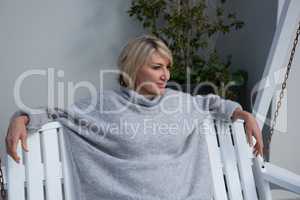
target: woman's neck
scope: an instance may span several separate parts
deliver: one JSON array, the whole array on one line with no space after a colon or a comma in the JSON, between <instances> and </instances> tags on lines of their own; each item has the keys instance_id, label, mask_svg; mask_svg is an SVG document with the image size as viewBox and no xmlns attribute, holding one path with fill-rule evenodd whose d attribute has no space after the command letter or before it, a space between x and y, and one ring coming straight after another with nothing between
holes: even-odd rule
<instances>
[{"instance_id":1,"label":"woman's neck","mask_svg":"<svg viewBox=\"0 0 300 200\"><path fill-rule=\"evenodd\" d=\"M159 95L155 94L143 91L139 91L135 90L137 93L142 95L146 98L151 100L152 99L153 99Z\"/></svg>"}]
</instances>

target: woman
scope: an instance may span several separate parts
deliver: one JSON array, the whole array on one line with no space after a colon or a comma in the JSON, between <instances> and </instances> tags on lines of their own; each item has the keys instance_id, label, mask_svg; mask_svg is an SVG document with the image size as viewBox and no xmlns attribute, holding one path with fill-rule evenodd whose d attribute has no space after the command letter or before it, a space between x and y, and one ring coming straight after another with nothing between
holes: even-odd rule
<instances>
[{"instance_id":1,"label":"woman","mask_svg":"<svg viewBox=\"0 0 300 200\"><path fill-rule=\"evenodd\" d=\"M239 118L244 120L249 142L253 143L250 138L255 137L257 142L254 147L254 154L262 154L263 145L260 131L254 118L250 113L243 111L238 103L229 100L225 100L215 95L202 96L198 95L194 96L167 88L166 84L170 77L170 68L173 62L171 53L167 46L158 38L151 36L143 36L130 41L124 48L119 58L118 64L121 74L119 78L120 87L118 89L100 91L95 106L89 110L91 98L83 98L66 110L55 110L45 109L42 114L20 113L15 114L11 121L6 139L7 151L15 160L19 160L16 150L17 141L21 140L23 150L28 151L26 140L28 131L35 131L40 128L42 124L50 120L48 116L55 116L64 126L64 135L68 150L71 152L72 161L78 194L78 199L92 200L97 199L143 199L147 200L162 199L211 199L212 193L207 147L199 126L208 113L229 120L235 120Z\"/></svg>"}]
</instances>

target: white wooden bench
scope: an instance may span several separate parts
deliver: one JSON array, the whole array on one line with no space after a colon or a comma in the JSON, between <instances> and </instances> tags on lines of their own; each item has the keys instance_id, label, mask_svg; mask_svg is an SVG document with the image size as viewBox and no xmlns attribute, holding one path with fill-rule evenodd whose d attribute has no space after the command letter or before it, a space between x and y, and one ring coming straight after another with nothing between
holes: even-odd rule
<instances>
[{"instance_id":1,"label":"white wooden bench","mask_svg":"<svg viewBox=\"0 0 300 200\"><path fill-rule=\"evenodd\" d=\"M21 148L20 142L17 148L17 152L21 159L19 164L14 161L11 157L7 155L5 170L6 170L6 182L8 198L10 200L75 200L75 192L73 189L73 182L70 169L70 161L64 143L63 131L61 124L57 122L51 122L46 124L37 132L32 134L28 134L28 142L29 152L25 152Z\"/></svg>"},{"instance_id":2,"label":"white wooden bench","mask_svg":"<svg viewBox=\"0 0 300 200\"><path fill-rule=\"evenodd\" d=\"M289 171L278 167L267 162L264 163L261 157L255 157L252 152L252 148L247 144L243 121L239 120L233 123L229 123L210 119L206 121L207 132L206 137L209 151L210 163L212 169L212 173L214 192L214 199L219 200L257 200L272 200L271 189L281 189L300 194L300 176Z\"/></svg>"},{"instance_id":3,"label":"white wooden bench","mask_svg":"<svg viewBox=\"0 0 300 200\"><path fill-rule=\"evenodd\" d=\"M223 122L219 120L211 119L206 119L203 125L208 146L211 166L215 200L257 200L267 200L272 199L271 192L272 188L288 190L289 191L300 194L300 176L281 168L275 166L269 163L263 163L262 159L254 157L251 149L247 143L243 125L243 121L239 120L234 123ZM10 156L6 156L6 166L2 168L5 172L5 185L8 191L8 200L76 200L76 193L73 189L73 181L70 172L70 162L68 154L64 145L62 126L57 122L51 122L46 124L36 134L29 134L28 140L29 152L23 152L19 143L18 152L22 160L18 165Z\"/></svg>"}]
</instances>

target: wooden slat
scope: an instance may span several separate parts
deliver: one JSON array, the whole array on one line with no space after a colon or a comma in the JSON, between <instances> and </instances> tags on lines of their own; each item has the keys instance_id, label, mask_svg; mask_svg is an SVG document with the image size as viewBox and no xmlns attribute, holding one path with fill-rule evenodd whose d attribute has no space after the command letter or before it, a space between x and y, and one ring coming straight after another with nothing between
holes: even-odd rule
<instances>
[{"instance_id":1,"label":"wooden slat","mask_svg":"<svg viewBox=\"0 0 300 200\"><path fill-rule=\"evenodd\" d=\"M59 159L59 150L58 143L57 126L58 124L54 122L50 123L48 123L43 126L41 132L42 130L41 137L42 145L43 151L42 149L43 154L45 178L46 199L49 200L62 200L63 196L62 192L61 179L62 178L61 165Z\"/></svg>"},{"instance_id":2,"label":"wooden slat","mask_svg":"<svg viewBox=\"0 0 300 200\"><path fill-rule=\"evenodd\" d=\"M40 142L40 136L38 132L34 133L32 133L28 134L27 144L28 143L29 152L25 153L25 167L27 186L27 191L28 199L32 200L37 199L42 200L44 199L43 182L44 174L43 169L43 165L41 161Z\"/></svg>"},{"instance_id":3,"label":"wooden slat","mask_svg":"<svg viewBox=\"0 0 300 200\"><path fill-rule=\"evenodd\" d=\"M296 194L300 194L300 177L299 175L292 172L283 168L279 167L275 165L269 164L271 163L266 162L264 166L265 168L263 175L264 179L270 183L275 184L278 188L283 189L283 190L292 192Z\"/></svg>"},{"instance_id":4,"label":"wooden slat","mask_svg":"<svg viewBox=\"0 0 300 200\"><path fill-rule=\"evenodd\" d=\"M24 191L25 185L25 170L23 163L23 159L21 145L20 140L17 146L17 152L20 158L20 164L16 163L8 154L6 157L7 179L8 179L7 183L8 195L8 200L25 200L25 189Z\"/></svg>"},{"instance_id":5,"label":"wooden slat","mask_svg":"<svg viewBox=\"0 0 300 200\"><path fill-rule=\"evenodd\" d=\"M245 200L258 200L255 184L254 178L252 170L252 162L253 156L252 151L250 147L247 142L246 136L243 124L243 121L239 120L232 124L232 132L235 145L239 171L240 173L241 184Z\"/></svg>"},{"instance_id":6,"label":"wooden slat","mask_svg":"<svg viewBox=\"0 0 300 200\"><path fill-rule=\"evenodd\" d=\"M228 200L227 195L225 187L225 181L224 183L223 173L221 160L220 149L219 149L216 137L216 133L214 127L213 121L209 118L210 119L205 119L202 125L201 126L200 131L206 132L205 133L205 137L208 148L210 167L211 165L211 172L213 184L214 196L214 200Z\"/></svg>"},{"instance_id":7,"label":"wooden slat","mask_svg":"<svg viewBox=\"0 0 300 200\"><path fill-rule=\"evenodd\" d=\"M58 136L59 136L61 154L62 158L61 159L62 165L62 169L64 186L64 190L65 200L74 200L75 198L74 184L73 178L71 173L72 169L70 157L69 153L71 153L67 151L66 145L64 140L63 131L63 127L59 128Z\"/></svg>"},{"instance_id":8,"label":"wooden slat","mask_svg":"<svg viewBox=\"0 0 300 200\"><path fill-rule=\"evenodd\" d=\"M25 163L22 162L23 158L20 143L18 146L18 154L21 158L21 164L18 164L11 159L8 155L5 169L6 167L7 172L6 176L7 182L6 186L8 190L9 200L26 200L24 189L27 188L27 200L42 200L46 198L48 200L59 200L64 198L66 200L71 200L75 199L75 194L73 180L71 172L71 164L69 152L67 152L63 135L63 130L61 124L57 122L46 123L37 133L29 133L27 141L29 148L29 152L24 152L25 158L24 156ZM61 158L62 162L59 161L59 150L61 150ZM64 190L62 190L62 179L64 183ZM43 164L41 161L41 157L43 157ZM44 196L44 185L46 190ZM60 142L58 144L58 137Z\"/></svg>"},{"instance_id":9,"label":"wooden slat","mask_svg":"<svg viewBox=\"0 0 300 200\"><path fill-rule=\"evenodd\" d=\"M270 183L265 180L264 181L263 172L265 170L263 166L263 162L262 158L258 159L256 157L253 161L253 172L255 180L256 187L258 191L259 195L259 200L272 200L272 195L270 187Z\"/></svg>"},{"instance_id":10,"label":"wooden slat","mask_svg":"<svg viewBox=\"0 0 300 200\"><path fill-rule=\"evenodd\" d=\"M243 198L240 179L238 170L236 157L234 147L232 141L232 139L229 128L229 123L218 120L216 121L217 129L217 134L219 135L220 147L222 157L222 161L224 166L223 170L226 178L226 181L228 189L228 193L229 199L234 200L239 200L243 199Z\"/></svg>"}]
</instances>

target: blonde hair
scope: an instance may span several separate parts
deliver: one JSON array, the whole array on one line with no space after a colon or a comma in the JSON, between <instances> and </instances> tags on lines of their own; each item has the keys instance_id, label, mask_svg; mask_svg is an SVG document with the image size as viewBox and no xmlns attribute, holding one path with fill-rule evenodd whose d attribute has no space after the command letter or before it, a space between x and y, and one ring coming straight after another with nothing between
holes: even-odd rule
<instances>
[{"instance_id":1,"label":"blonde hair","mask_svg":"<svg viewBox=\"0 0 300 200\"><path fill-rule=\"evenodd\" d=\"M154 52L158 52L161 55L165 57L169 60L171 67L173 64L173 59L172 54L170 50L163 41L158 38L154 36L149 35L145 35L136 38L128 42L122 51L118 59L118 66L120 71L119 80L118 80L120 85L127 87L131 89L135 89L135 83L138 70L147 62L149 58Z\"/></svg>"}]
</instances>

